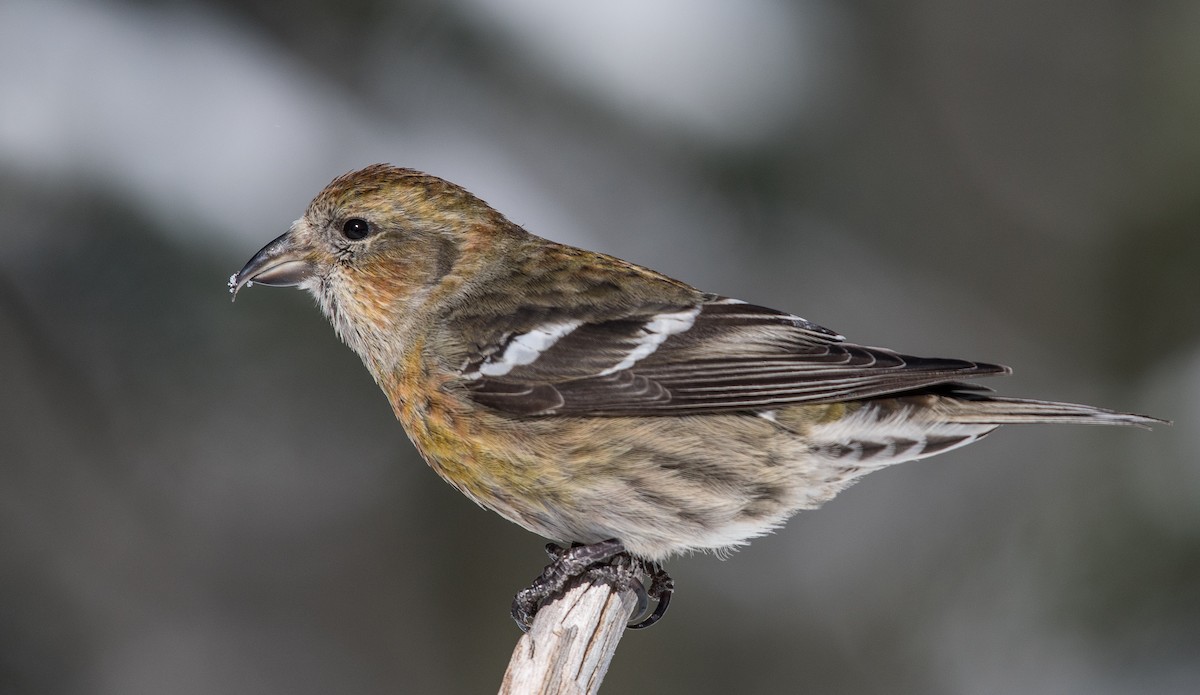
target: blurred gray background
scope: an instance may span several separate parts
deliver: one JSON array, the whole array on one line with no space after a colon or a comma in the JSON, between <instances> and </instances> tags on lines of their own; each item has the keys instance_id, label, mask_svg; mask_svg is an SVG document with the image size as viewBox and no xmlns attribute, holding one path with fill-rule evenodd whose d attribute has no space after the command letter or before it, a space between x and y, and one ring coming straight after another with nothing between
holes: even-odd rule
<instances>
[{"instance_id":1,"label":"blurred gray background","mask_svg":"<svg viewBox=\"0 0 1200 695\"><path fill-rule=\"evenodd\" d=\"M230 305L224 281L336 175L380 160L423 169L463 184L536 234L634 259L709 290L796 312L866 344L1011 364L1017 375L993 384L1009 394L1090 402L1175 419L1155 432L1088 428L1009 428L966 450L882 472L724 561L699 555L670 563L680 589L664 623L624 639L606 682L607 693L1200 693L1200 437L1200 4L1189 0L655 1L267 1L2 0L0 29L0 693L470 693L494 691L518 634L507 613L511 596L542 568L541 540L472 505L420 463L369 376L302 292L255 288Z\"/></svg>"}]
</instances>

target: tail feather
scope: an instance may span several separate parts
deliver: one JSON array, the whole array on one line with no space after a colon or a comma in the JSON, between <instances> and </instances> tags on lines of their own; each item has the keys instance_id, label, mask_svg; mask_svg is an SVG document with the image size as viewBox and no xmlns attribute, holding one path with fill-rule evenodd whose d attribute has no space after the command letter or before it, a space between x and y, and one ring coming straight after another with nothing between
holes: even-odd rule
<instances>
[{"instance_id":1,"label":"tail feather","mask_svg":"<svg viewBox=\"0 0 1200 695\"><path fill-rule=\"evenodd\" d=\"M929 393L866 401L843 417L811 425L807 431L809 447L817 456L843 473L852 472L854 476L892 464L925 458L967 445L982 438L1001 425L1043 423L1130 425L1148 429L1155 424L1170 424L1165 420L1084 405L1026 399L997 397L982 393L956 389L952 393L933 394ZM778 421L787 422L785 413Z\"/></svg>"},{"instance_id":2,"label":"tail feather","mask_svg":"<svg viewBox=\"0 0 1200 695\"><path fill-rule=\"evenodd\" d=\"M1014 424L1057 423L1095 425L1127 425L1150 429L1156 424L1172 424L1166 420L1086 405L1028 399L994 397L989 395L960 392L949 398L942 399L938 405L939 414L951 422L967 424L999 425Z\"/></svg>"}]
</instances>

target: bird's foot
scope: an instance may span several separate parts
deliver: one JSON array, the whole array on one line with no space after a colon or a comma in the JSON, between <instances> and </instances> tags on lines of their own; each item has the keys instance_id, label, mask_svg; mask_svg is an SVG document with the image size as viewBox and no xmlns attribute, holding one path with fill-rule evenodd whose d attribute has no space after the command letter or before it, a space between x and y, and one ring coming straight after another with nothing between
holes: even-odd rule
<instances>
[{"instance_id":1,"label":"bird's foot","mask_svg":"<svg viewBox=\"0 0 1200 695\"><path fill-rule=\"evenodd\" d=\"M654 612L643 620L629 625L629 629L642 629L655 623L665 614L673 589L673 581L659 563L636 559L629 555L619 541L611 539L588 545L577 544L565 549L553 543L546 545L546 550L552 561L532 583L515 596L512 608L512 617L523 631L529 631L536 614L542 605L560 596L572 580L580 578L596 582L608 582L620 591L631 590L636 592L639 600L637 616L645 614L651 597L657 601ZM643 573L651 582L649 592L645 589L638 575Z\"/></svg>"}]
</instances>

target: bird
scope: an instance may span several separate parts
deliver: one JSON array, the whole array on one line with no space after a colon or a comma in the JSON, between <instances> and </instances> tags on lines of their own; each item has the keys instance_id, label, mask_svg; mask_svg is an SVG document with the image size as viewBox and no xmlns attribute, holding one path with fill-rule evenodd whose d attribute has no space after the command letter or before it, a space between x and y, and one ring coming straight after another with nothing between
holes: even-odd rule
<instances>
[{"instance_id":1,"label":"bird","mask_svg":"<svg viewBox=\"0 0 1200 695\"><path fill-rule=\"evenodd\" d=\"M674 585L662 566L672 556L693 551L725 552L775 530L798 511L816 509L870 471L963 448L1005 424L1062 423L1149 427L1164 420L1092 406L995 395L975 379L1010 374L1009 367L980 361L921 357L850 342L840 334L793 314L701 290L633 262L547 240L528 232L463 187L415 169L376 164L337 177L319 193L287 231L268 243L228 280L232 296L252 284L302 288L310 293L341 339L361 358L420 455L436 473L476 503L549 540L552 564L514 600L513 617L523 630L572 575L614 567L613 558L628 557L652 579L656 614L632 627L651 625L665 612Z\"/></svg>"}]
</instances>

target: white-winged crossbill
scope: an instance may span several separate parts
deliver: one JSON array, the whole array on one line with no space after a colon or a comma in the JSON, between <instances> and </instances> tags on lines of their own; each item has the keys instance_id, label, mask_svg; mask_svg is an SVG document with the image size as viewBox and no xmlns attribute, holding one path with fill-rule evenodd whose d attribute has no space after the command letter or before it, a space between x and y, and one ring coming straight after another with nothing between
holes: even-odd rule
<instances>
[{"instance_id":1,"label":"white-winged crossbill","mask_svg":"<svg viewBox=\"0 0 1200 695\"><path fill-rule=\"evenodd\" d=\"M728 549L776 528L797 510L817 508L863 475L889 465L938 454L976 441L1002 424L1047 422L1149 426L1152 418L1086 406L994 396L964 380L1010 372L1004 366L956 359L922 358L846 342L840 335L797 316L701 291L649 269L613 257L555 243L528 233L460 186L411 169L376 165L338 177L320 193L287 232L261 249L229 283L233 293L252 282L310 290L340 337L361 357L421 455L439 475L474 501L537 534L559 541L606 546L655 563L681 551Z\"/></svg>"}]
</instances>

